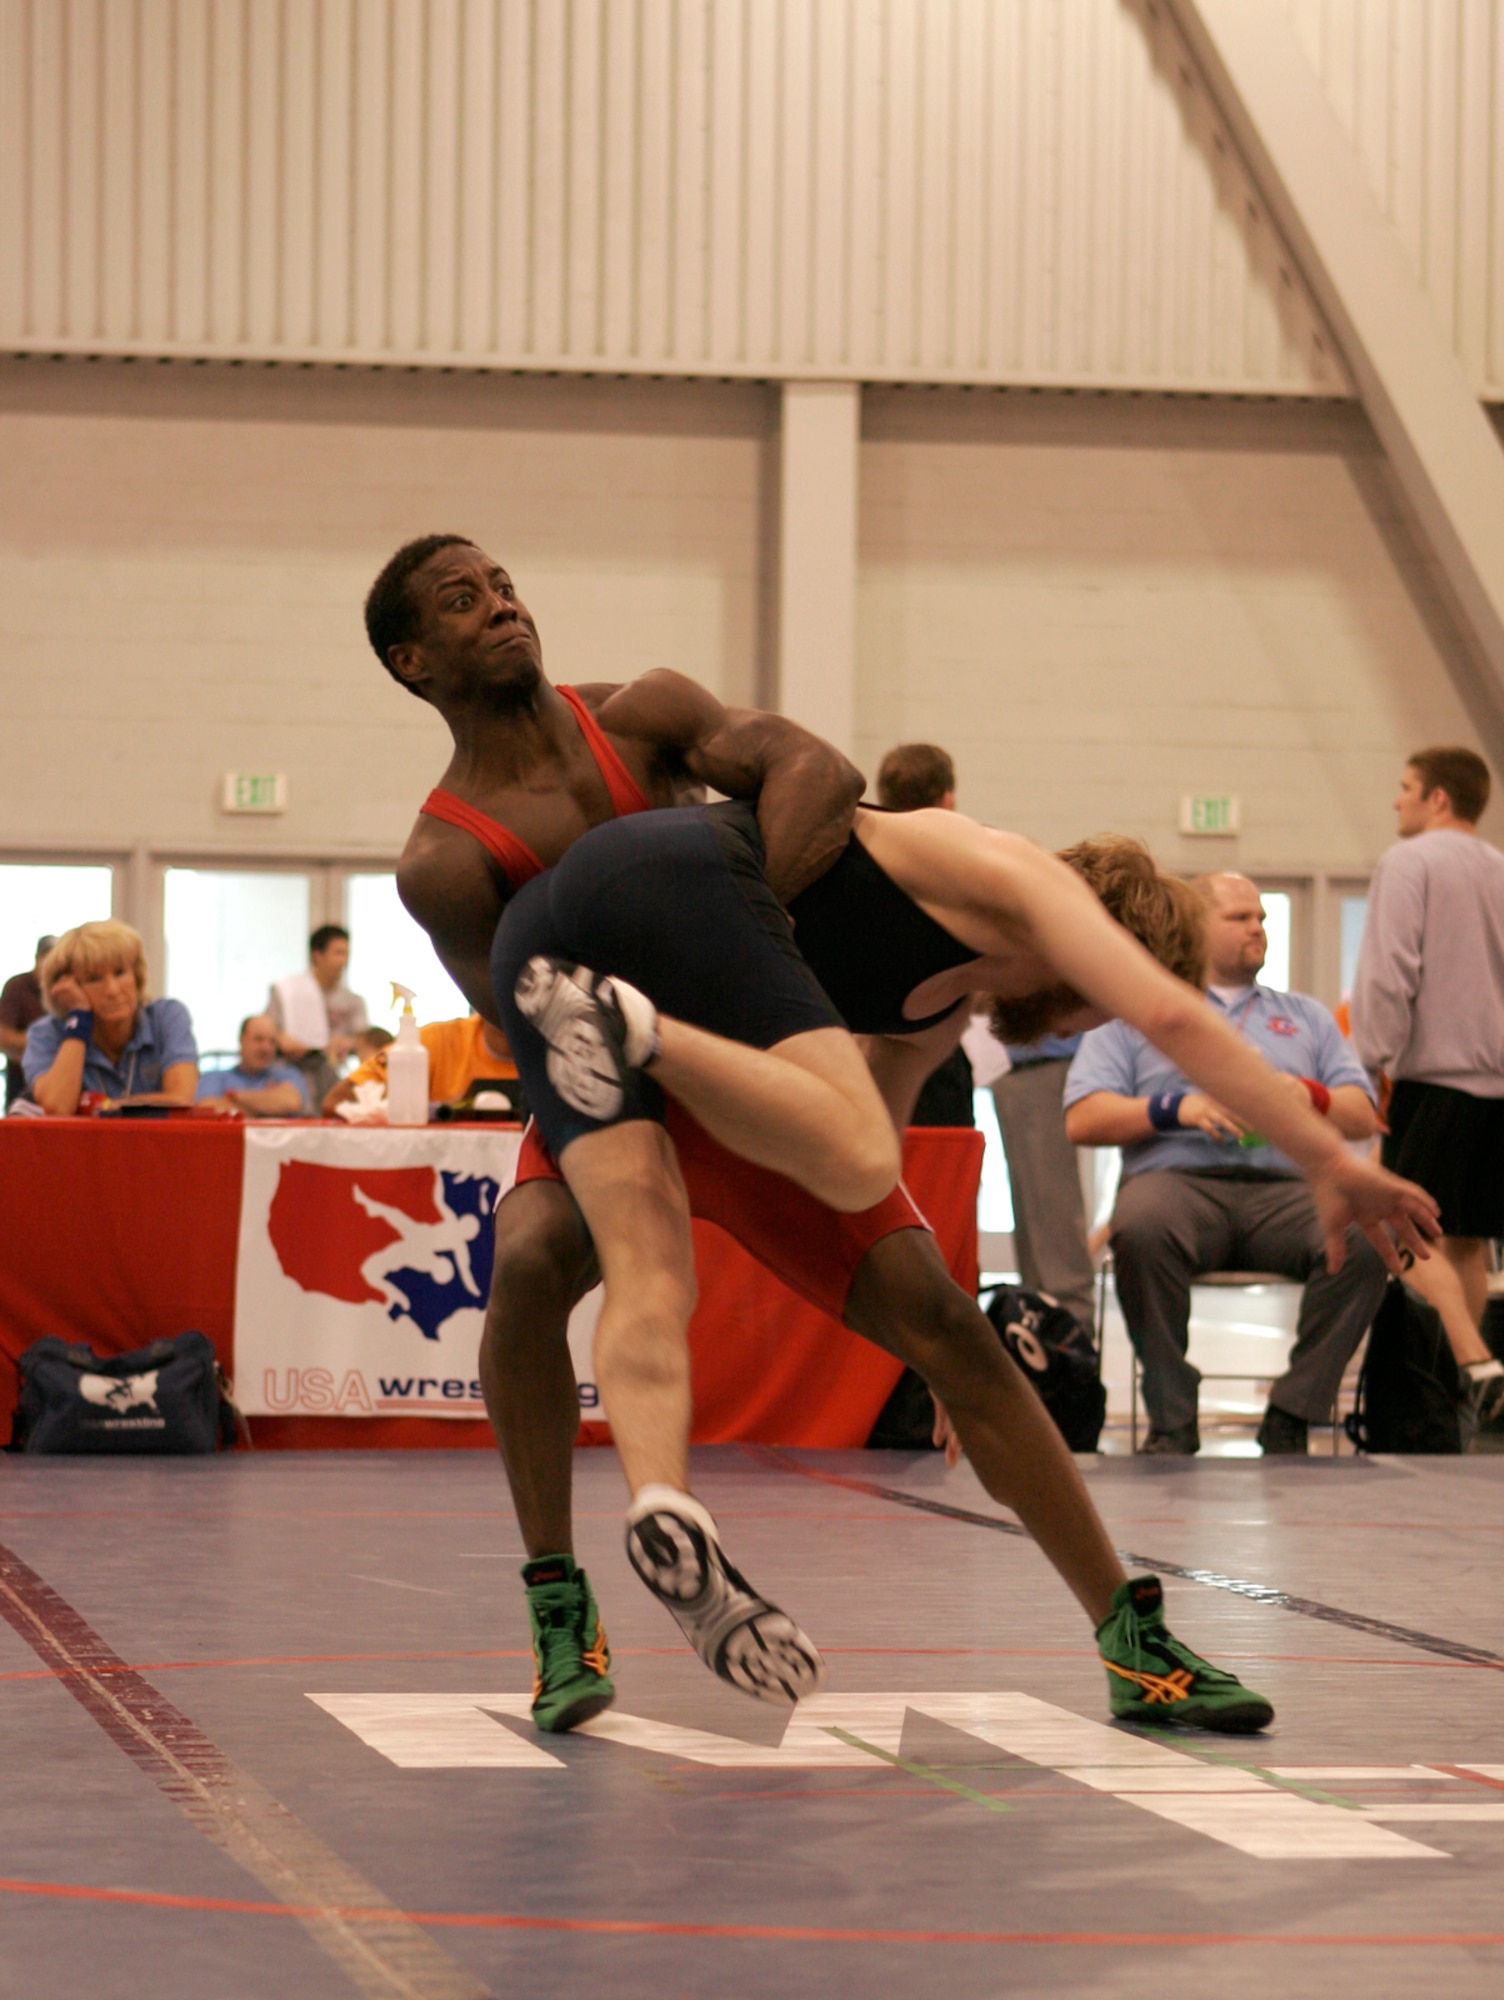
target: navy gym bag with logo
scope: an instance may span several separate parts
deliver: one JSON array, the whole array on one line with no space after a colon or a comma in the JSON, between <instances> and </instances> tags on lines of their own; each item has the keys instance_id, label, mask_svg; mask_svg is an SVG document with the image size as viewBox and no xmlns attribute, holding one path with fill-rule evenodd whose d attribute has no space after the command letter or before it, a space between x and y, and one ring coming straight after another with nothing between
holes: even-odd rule
<instances>
[{"instance_id":1,"label":"navy gym bag with logo","mask_svg":"<svg viewBox=\"0 0 1504 2000\"><path fill-rule=\"evenodd\" d=\"M212 1343L202 1332L190 1331L125 1354L101 1356L86 1345L47 1335L32 1344L19 1358L21 1389L11 1448L31 1453L206 1453L235 1442L236 1416Z\"/></svg>"}]
</instances>

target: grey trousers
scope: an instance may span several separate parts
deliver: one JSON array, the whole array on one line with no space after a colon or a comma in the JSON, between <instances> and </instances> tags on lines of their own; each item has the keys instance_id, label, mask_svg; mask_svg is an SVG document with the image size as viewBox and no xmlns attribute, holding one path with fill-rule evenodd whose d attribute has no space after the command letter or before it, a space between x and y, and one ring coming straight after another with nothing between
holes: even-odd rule
<instances>
[{"instance_id":1,"label":"grey trousers","mask_svg":"<svg viewBox=\"0 0 1504 2000\"><path fill-rule=\"evenodd\" d=\"M1269 1271L1303 1282L1304 1289L1289 1369L1271 1388L1270 1404L1295 1417L1319 1423L1329 1416L1343 1372L1379 1306L1387 1275L1377 1252L1356 1227L1348 1231L1346 1259L1338 1273L1329 1273L1314 1205L1304 1181L1292 1178L1242 1179L1175 1169L1147 1170L1123 1179L1115 1203L1111 1237L1117 1293L1132 1341L1142 1363L1145 1401L1154 1430L1180 1429L1196 1420L1199 1373L1187 1360L1191 1281L1200 1274L1232 1270Z\"/></svg>"},{"instance_id":2,"label":"grey trousers","mask_svg":"<svg viewBox=\"0 0 1504 2000\"><path fill-rule=\"evenodd\" d=\"M1063 1093L1069 1061L1052 1059L1009 1071L991 1087L1008 1165L1020 1272L1025 1287L1050 1294L1090 1330L1094 1323L1094 1274L1088 1246L1076 1148L1065 1138Z\"/></svg>"}]
</instances>

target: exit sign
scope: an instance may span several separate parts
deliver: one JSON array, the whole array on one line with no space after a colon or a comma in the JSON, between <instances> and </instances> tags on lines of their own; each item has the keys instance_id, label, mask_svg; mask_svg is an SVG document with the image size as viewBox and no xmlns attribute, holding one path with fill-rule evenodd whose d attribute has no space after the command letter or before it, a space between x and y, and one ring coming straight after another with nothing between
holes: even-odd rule
<instances>
[{"instance_id":1,"label":"exit sign","mask_svg":"<svg viewBox=\"0 0 1504 2000\"><path fill-rule=\"evenodd\" d=\"M223 790L223 810L228 813L253 814L277 814L285 811L287 804L287 780L284 773L265 773L232 772L225 775Z\"/></svg>"},{"instance_id":2,"label":"exit sign","mask_svg":"<svg viewBox=\"0 0 1504 2000\"><path fill-rule=\"evenodd\" d=\"M1179 829L1182 834L1193 836L1227 836L1240 832L1240 801L1236 795L1184 795L1180 802Z\"/></svg>"}]
</instances>

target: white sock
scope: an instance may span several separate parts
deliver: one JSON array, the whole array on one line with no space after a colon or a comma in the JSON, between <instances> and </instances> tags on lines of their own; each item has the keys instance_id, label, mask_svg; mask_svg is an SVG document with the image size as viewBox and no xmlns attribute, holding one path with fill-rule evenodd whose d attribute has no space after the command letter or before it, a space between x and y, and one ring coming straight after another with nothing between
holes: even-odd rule
<instances>
[{"instance_id":1,"label":"white sock","mask_svg":"<svg viewBox=\"0 0 1504 2000\"><path fill-rule=\"evenodd\" d=\"M1486 1361L1465 1364L1464 1372L1471 1383L1481 1383L1504 1376L1504 1363L1495 1357Z\"/></svg>"},{"instance_id":2,"label":"white sock","mask_svg":"<svg viewBox=\"0 0 1504 2000\"><path fill-rule=\"evenodd\" d=\"M693 1522L713 1542L719 1547L718 1531L712 1516L694 1497L680 1489L664 1484L649 1484L639 1489L632 1501L627 1518L629 1529L650 1514L660 1511L670 1512Z\"/></svg>"}]
</instances>

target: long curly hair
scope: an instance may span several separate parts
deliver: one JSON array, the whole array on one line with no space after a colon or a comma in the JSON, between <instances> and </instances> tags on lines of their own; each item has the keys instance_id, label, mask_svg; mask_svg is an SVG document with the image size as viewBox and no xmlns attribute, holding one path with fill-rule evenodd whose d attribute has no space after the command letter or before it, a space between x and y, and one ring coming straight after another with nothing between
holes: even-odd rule
<instances>
[{"instance_id":1,"label":"long curly hair","mask_svg":"<svg viewBox=\"0 0 1504 2000\"><path fill-rule=\"evenodd\" d=\"M1083 879L1113 919L1130 932L1168 971L1199 989L1205 987L1207 954L1206 903L1193 885L1160 872L1147 846L1130 836L1105 835L1079 841L1057 855ZM996 1037L1010 1044L1025 1044L1048 1032L1055 1021L1081 1003L1079 995L1063 983L1022 997L994 999L991 1024Z\"/></svg>"}]
</instances>

